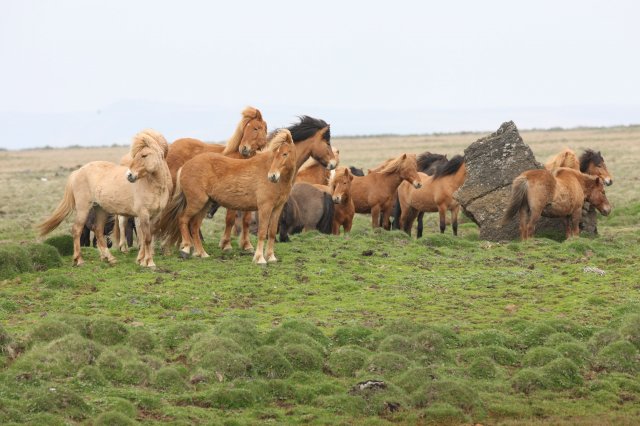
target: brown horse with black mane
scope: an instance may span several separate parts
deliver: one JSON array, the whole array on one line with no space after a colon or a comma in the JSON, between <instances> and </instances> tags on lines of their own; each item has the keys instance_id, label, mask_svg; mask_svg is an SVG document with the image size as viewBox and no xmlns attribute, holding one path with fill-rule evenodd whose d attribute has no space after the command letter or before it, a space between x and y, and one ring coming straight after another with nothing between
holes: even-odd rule
<instances>
[{"instance_id":1,"label":"brown horse with black mane","mask_svg":"<svg viewBox=\"0 0 640 426\"><path fill-rule=\"evenodd\" d=\"M299 116L299 122L288 127L287 129L292 136L296 154L296 172L304 162L311 157L320 163L324 167L329 170L335 169L337 162L334 153L330 144L330 126L323 120L307 116ZM235 212L232 214L227 213L225 224L225 230L220 241L220 247L224 250L231 250L231 233L235 220ZM241 240L241 247L248 250L251 246L247 236L246 241L243 236ZM243 231L248 228L250 217L244 216L248 227L243 227ZM280 129L278 129L271 134L277 134Z\"/></svg>"},{"instance_id":2,"label":"brown horse with black mane","mask_svg":"<svg viewBox=\"0 0 640 426\"><path fill-rule=\"evenodd\" d=\"M202 153L187 162L178 172L176 190L159 223L159 230L171 245L181 240L180 253L182 257L189 257L193 240L194 255L200 257L209 257L203 248L199 233L200 226L212 203L216 203L228 209L247 211L258 210L259 222L258 242L253 261L259 264L277 261L274 252L274 241L280 212L289 195L295 174L296 162L296 153L289 130L284 129L279 131L271 141L266 150L244 160L234 159L215 153ZM263 253L264 241L268 236L266 261Z\"/></svg>"},{"instance_id":3,"label":"brown horse with black mane","mask_svg":"<svg viewBox=\"0 0 640 426\"><path fill-rule=\"evenodd\" d=\"M606 216L610 213L611 207L604 192L604 183L602 178L585 174L570 168L558 168L552 172L545 169L529 170L516 177L512 184L512 192L509 204L504 216L503 223L507 223L519 213L521 239L525 240L534 235L535 225L541 216L566 219L566 238L579 235L579 223L582 213L582 206L586 200Z\"/></svg>"},{"instance_id":4,"label":"brown horse with black mane","mask_svg":"<svg viewBox=\"0 0 640 426\"><path fill-rule=\"evenodd\" d=\"M356 213L372 213L372 228L383 226L386 230L390 229L389 217L394 204L396 190L404 179L417 188L422 186L417 170L416 155L402 154L396 158L388 159L379 166L373 169L365 176L361 177L355 176L351 184L351 191Z\"/></svg>"},{"instance_id":5,"label":"brown horse with black mane","mask_svg":"<svg viewBox=\"0 0 640 426\"><path fill-rule=\"evenodd\" d=\"M438 212L440 220L440 232L444 233L446 226L446 211L450 210L453 234L457 236L458 218L460 206L452 196L464 182L466 175L465 161L463 156L457 155L450 160L438 163L432 176L419 172L423 188L416 189L404 182L398 187L398 201L400 214L399 223L401 229L410 234L415 218L419 212ZM418 229L418 238L422 237L422 229Z\"/></svg>"},{"instance_id":6,"label":"brown horse with black mane","mask_svg":"<svg viewBox=\"0 0 640 426\"><path fill-rule=\"evenodd\" d=\"M549 172L561 167L565 167L580 171L583 173L600 177L607 186L612 185L613 179L607 168L603 157L600 152L596 152L590 149L586 149L584 153L578 158L573 150L566 148L546 163L545 167Z\"/></svg>"}]
</instances>

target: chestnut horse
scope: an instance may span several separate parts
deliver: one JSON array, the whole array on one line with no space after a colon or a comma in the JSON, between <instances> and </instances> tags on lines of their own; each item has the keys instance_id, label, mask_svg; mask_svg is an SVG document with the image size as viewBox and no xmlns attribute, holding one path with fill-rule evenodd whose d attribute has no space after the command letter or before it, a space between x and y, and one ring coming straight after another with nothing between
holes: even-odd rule
<instances>
[{"instance_id":1,"label":"chestnut horse","mask_svg":"<svg viewBox=\"0 0 640 426\"><path fill-rule=\"evenodd\" d=\"M134 138L130 150L132 160L129 168L104 161L93 161L70 174L63 198L51 217L39 225L40 236L46 235L54 229L75 209L76 214L72 230L74 241L73 263L80 266L83 262L80 249L80 235L90 210L95 208L95 224L94 229L101 258L115 264L116 260L110 253L104 238L104 229L108 214L115 214L139 218L141 241L137 262L142 266L154 267L152 244L152 230L157 218L168 202L172 188L171 178L165 159L166 139L152 129L138 133Z\"/></svg>"},{"instance_id":2,"label":"chestnut horse","mask_svg":"<svg viewBox=\"0 0 640 426\"><path fill-rule=\"evenodd\" d=\"M332 222L334 214L334 205L331 195L309 183L303 182L293 184L291 192L279 218L279 242L286 242L290 241L288 235L315 229L326 234L330 234L332 230Z\"/></svg>"},{"instance_id":3,"label":"chestnut horse","mask_svg":"<svg viewBox=\"0 0 640 426\"><path fill-rule=\"evenodd\" d=\"M398 222L400 227L410 235L413 224L419 212L438 212L440 220L440 232L444 233L446 226L446 211L450 210L453 235L457 235L459 206L453 195L464 182L466 175L464 157L458 155L445 162L439 162L432 176L419 172L423 187L416 189L404 182L398 187L398 200L400 215ZM422 229L419 228L417 238L422 237Z\"/></svg>"},{"instance_id":4,"label":"chestnut horse","mask_svg":"<svg viewBox=\"0 0 640 426\"><path fill-rule=\"evenodd\" d=\"M578 159L575 152L570 149L566 148L550 160L545 165L545 169L552 171L560 167L567 167L591 175L600 177L608 187L613 184L613 179L607 168L603 157L600 152L596 152L588 148Z\"/></svg>"},{"instance_id":5,"label":"chestnut horse","mask_svg":"<svg viewBox=\"0 0 640 426\"><path fill-rule=\"evenodd\" d=\"M311 157L318 161L321 165L329 170L335 169L337 162L330 143L330 126L323 120L307 116L299 116L299 122L288 127L287 130L291 133L296 152L296 172L301 166L301 165ZM233 215L227 214L225 221L225 229L219 245L222 250L231 250L231 232L236 220L235 214ZM246 250L251 248L247 232L247 238L241 240L241 247ZM243 221L243 231L249 227L251 216L245 215ZM272 135L277 134L279 130L275 130Z\"/></svg>"},{"instance_id":6,"label":"chestnut horse","mask_svg":"<svg viewBox=\"0 0 640 426\"><path fill-rule=\"evenodd\" d=\"M503 219L503 225L519 214L521 239L525 240L534 235L535 225L541 216L549 217L564 218L566 225L566 237L579 236L579 223L582 213L582 206L586 200L606 216L610 213L611 207L605 194L603 179L599 177L585 174L570 168L558 168L552 172L545 169L539 169L526 171L513 180L511 198Z\"/></svg>"},{"instance_id":7,"label":"chestnut horse","mask_svg":"<svg viewBox=\"0 0 640 426\"><path fill-rule=\"evenodd\" d=\"M297 183L304 182L312 184L328 185L331 175L331 171L321 164L319 161L312 157L310 157L299 169L297 173L295 182ZM332 148L336 161L336 165L339 164L339 150L335 148Z\"/></svg>"},{"instance_id":8,"label":"chestnut horse","mask_svg":"<svg viewBox=\"0 0 640 426\"><path fill-rule=\"evenodd\" d=\"M259 264L277 261L274 252L274 241L280 212L289 195L295 174L296 164L296 152L290 132L285 129L279 131L269 144L266 150L244 160L234 159L215 153L203 153L186 162L178 172L176 189L173 198L162 216L159 225L160 232L172 245L181 239L180 250L181 257L189 257L193 240L194 256L209 257L203 248L199 233L199 228L212 202L232 210L258 211L259 221L258 243L253 260ZM266 251L267 261L263 255L264 241L268 234L268 241Z\"/></svg>"},{"instance_id":9,"label":"chestnut horse","mask_svg":"<svg viewBox=\"0 0 640 426\"><path fill-rule=\"evenodd\" d=\"M372 228L382 226L386 229L390 229L389 219L395 199L396 190L404 179L417 188L422 186L417 170L416 155L403 154L395 158L387 160L377 167L371 170L368 175L361 177L355 176L351 184L351 192L356 213L372 213Z\"/></svg>"},{"instance_id":10,"label":"chestnut horse","mask_svg":"<svg viewBox=\"0 0 640 426\"><path fill-rule=\"evenodd\" d=\"M342 226L345 234L349 233L351 229L354 215L355 215L355 208L351 193L351 185L354 177L349 168L339 168L331 179L329 187L329 191L335 204L334 213L332 224L332 234L336 235L340 235L340 227Z\"/></svg>"}]
</instances>

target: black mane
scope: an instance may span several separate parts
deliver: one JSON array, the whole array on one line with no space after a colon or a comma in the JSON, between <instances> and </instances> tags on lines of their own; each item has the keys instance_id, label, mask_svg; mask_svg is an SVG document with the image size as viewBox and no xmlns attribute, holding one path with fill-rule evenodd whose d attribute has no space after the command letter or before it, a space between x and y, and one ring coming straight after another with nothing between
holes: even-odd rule
<instances>
[{"instance_id":1,"label":"black mane","mask_svg":"<svg viewBox=\"0 0 640 426\"><path fill-rule=\"evenodd\" d=\"M364 176L364 174L363 169L359 168L357 168L354 166L350 166L349 168L353 176Z\"/></svg>"},{"instance_id":2,"label":"black mane","mask_svg":"<svg viewBox=\"0 0 640 426\"><path fill-rule=\"evenodd\" d=\"M455 155L452 159L445 163L442 163L438 165L433 176L433 179L437 179L446 176L451 175L456 173L465 161L463 156L459 155Z\"/></svg>"},{"instance_id":3,"label":"black mane","mask_svg":"<svg viewBox=\"0 0 640 426\"><path fill-rule=\"evenodd\" d=\"M604 160L600 152L596 152L588 148L580 157L580 172L585 173L588 168L590 163L592 163L597 167L603 166Z\"/></svg>"},{"instance_id":4,"label":"black mane","mask_svg":"<svg viewBox=\"0 0 640 426\"><path fill-rule=\"evenodd\" d=\"M432 176L436 168L440 161L446 162L447 160L446 155L434 154L429 152L425 152L417 156L417 167L419 172L425 173Z\"/></svg>"},{"instance_id":5,"label":"black mane","mask_svg":"<svg viewBox=\"0 0 640 426\"><path fill-rule=\"evenodd\" d=\"M311 117L306 115L303 115L298 117L301 121L286 128L292 133L293 142L296 143L307 139L315 135L320 130L324 128L328 128L322 138L330 144L330 129L328 124L324 120Z\"/></svg>"}]
</instances>

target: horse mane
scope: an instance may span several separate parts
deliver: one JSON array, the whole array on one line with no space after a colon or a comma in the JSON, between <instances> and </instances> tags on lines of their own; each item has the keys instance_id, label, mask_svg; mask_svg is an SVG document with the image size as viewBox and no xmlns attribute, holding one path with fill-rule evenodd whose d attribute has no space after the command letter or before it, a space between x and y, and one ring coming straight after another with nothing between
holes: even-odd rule
<instances>
[{"instance_id":1,"label":"horse mane","mask_svg":"<svg viewBox=\"0 0 640 426\"><path fill-rule=\"evenodd\" d=\"M364 176L364 173L362 169L361 168L357 168L354 166L350 166L349 169L354 176Z\"/></svg>"},{"instance_id":2,"label":"horse mane","mask_svg":"<svg viewBox=\"0 0 640 426\"><path fill-rule=\"evenodd\" d=\"M321 163L312 157L309 157L300 167L298 170L298 174L299 173L316 165Z\"/></svg>"},{"instance_id":3,"label":"horse mane","mask_svg":"<svg viewBox=\"0 0 640 426\"><path fill-rule=\"evenodd\" d=\"M278 129L275 133L271 140L270 140L266 150L267 151L276 152L284 143L292 143L292 136L288 129Z\"/></svg>"},{"instance_id":4,"label":"horse mane","mask_svg":"<svg viewBox=\"0 0 640 426\"><path fill-rule=\"evenodd\" d=\"M445 163L439 164L436 169L433 175L433 179L437 179L446 176L455 174L465 162L464 156L456 155L452 159Z\"/></svg>"},{"instance_id":5,"label":"horse mane","mask_svg":"<svg viewBox=\"0 0 640 426\"><path fill-rule=\"evenodd\" d=\"M146 129L134 135L130 150L131 158L134 158L143 148L148 147L157 150L165 159L168 152L168 143L162 134L152 129Z\"/></svg>"},{"instance_id":6,"label":"horse mane","mask_svg":"<svg viewBox=\"0 0 640 426\"><path fill-rule=\"evenodd\" d=\"M239 147L246 125L251 121L255 119L262 121L262 116L260 111L256 108L248 106L241 113L242 117L230 139L227 142L222 154L227 155L238 151Z\"/></svg>"},{"instance_id":7,"label":"horse mane","mask_svg":"<svg viewBox=\"0 0 640 426\"><path fill-rule=\"evenodd\" d=\"M300 122L287 127L287 128L291 133L294 144L295 143L305 140L315 135L320 130L327 128L327 131L324 133L322 138L330 144L330 125L323 120L314 118L306 115L298 116Z\"/></svg>"},{"instance_id":8,"label":"horse mane","mask_svg":"<svg viewBox=\"0 0 640 426\"><path fill-rule=\"evenodd\" d=\"M393 173L397 171L403 161L405 156L408 158L413 156L415 159L415 154L402 154L396 158L385 160L382 164L375 168L369 172L374 172L384 174L388 174Z\"/></svg>"},{"instance_id":9,"label":"horse mane","mask_svg":"<svg viewBox=\"0 0 640 426\"><path fill-rule=\"evenodd\" d=\"M597 167L603 166L604 160L600 152L596 152L590 149L586 149L584 153L580 157L579 162L580 160L580 170L583 174L586 172L590 163L593 163Z\"/></svg>"},{"instance_id":10,"label":"horse mane","mask_svg":"<svg viewBox=\"0 0 640 426\"><path fill-rule=\"evenodd\" d=\"M440 161L447 161L446 155L436 154L427 151L422 153L417 156L417 168L419 172L423 172L429 175L433 174L433 170L428 170L436 163Z\"/></svg>"}]
</instances>

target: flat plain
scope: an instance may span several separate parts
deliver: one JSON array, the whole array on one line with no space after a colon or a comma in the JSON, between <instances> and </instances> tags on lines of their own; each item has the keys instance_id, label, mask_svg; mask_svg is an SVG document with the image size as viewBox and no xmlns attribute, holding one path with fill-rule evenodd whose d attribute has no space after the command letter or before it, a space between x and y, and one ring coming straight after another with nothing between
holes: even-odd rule
<instances>
[{"instance_id":1,"label":"flat plain","mask_svg":"<svg viewBox=\"0 0 640 426\"><path fill-rule=\"evenodd\" d=\"M391 424L635 424L640 414L640 276L638 272L640 232L640 126L522 131L521 135L541 163L564 147L601 150L615 183L606 192L614 207L613 215L600 219L599 237L560 242L542 239L525 242L492 243L480 241L474 223L463 223L458 238L437 232L434 215L428 215L426 237L419 240L397 231L370 230L368 217L357 216L352 235L336 237L312 232L293 236L291 243L275 244L279 263L261 267L251 264L251 253L222 253L216 245L221 231L221 215L204 223L205 246L212 258L183 260L157 254L155 272L135 266L135 251L117 255L118 265L101 264L94 248L83 248L87 265L73 269L68 254L39 267L16 271L0 267L0 422L42 424ZM71 170L92 160L118 161L127 147L26 150L0 152L0 262L12 262L12 251L30 251L39 240L33 227L55 208ZM336 138L332 142L340 151L341 164L369 168L402 152L458 154L485 133ZM70 223L65 221L52 235L67 236ZM383 384L357 385L375 379Z\"/></svg>"}]
</instances>

